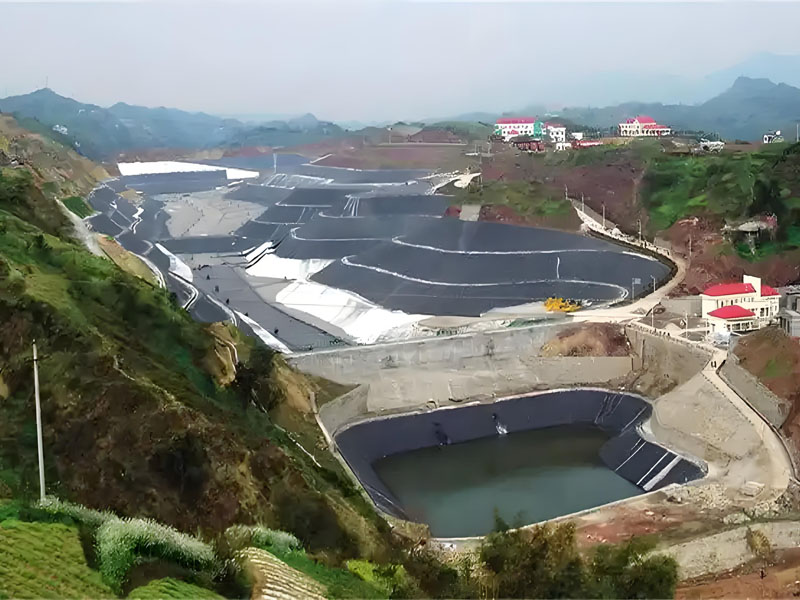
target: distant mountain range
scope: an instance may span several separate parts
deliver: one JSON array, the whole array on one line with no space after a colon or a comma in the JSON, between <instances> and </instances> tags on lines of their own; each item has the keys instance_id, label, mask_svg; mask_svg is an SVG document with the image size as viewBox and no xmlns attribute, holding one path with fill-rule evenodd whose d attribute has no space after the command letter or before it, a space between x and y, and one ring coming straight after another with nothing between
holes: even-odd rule
<instances>
[{"instance_id":1,"label":"distant mountain range","mask_svg":"<svg viewBox=\"0 0 800 600\"><path fill-rule=\"evenodd\" d=\"M329 137L343 134L344 130L335 124L320 121L310 114L285 121L278 120L256 125L245 124L238 120L162 107L150 108L119 103L107 108L79 102L44 88L28 94L0 99L0 112L11 113L28 128L54 137L90 158L97 160L111 159L121 153L156 148L190 148L256 146L287 146L314 142Z\"/></svg>"},{"instance_id":2,"label":"distant mountain range","mask_svg":"<svg viewBox=\"0 0 800 600\"><path fill-rule=\"evenodd\" d=\"M705 102L693 105L630 102L603 108L568 108L559 113L566 119L589 126L612 127L627 118L643 113L675 129L714 132L726 139L757 140L768 130L782 130L788 138L794 138L796 124L800 122L800 89L783 83L776 84L766 79L754 79L746 77L738 77L729 89Z\"/></svg>"},{"instance_id":3,"label":"distant mountain range","mask_svg":"<svg viewBox=\"0 0 800 600\"><path fill-rule=\"evenodd\" d=\"M600 108L588 107L571 107L558 111L552 111L541 105L532 105L519 110L501 113L477 112L450 117L448 121L478 121L491 124L497 117L522 116L536 116L554 121L561 121L568 125L604 128L614 127L626 119L643 114L648 115L676 130L687 130L713 133L730 140L739 139L750 141L760 139L765 132L772 130L781 130L788 139L794 139L797 125L800 121L800 89L784 83L774 83L768 79L739 76L728 89L710 99L698 104L674 104L639 102L627 102Z\"/></svg>"},{"instance_id":4,"label":"distant mountain range","mask_svg":"<svg viewBox=\"0 0 800 600\"><path fill-rule=\"evenodd\" d=\"M349 131L340 125L320 120L310 114L290 119L269 121L259 124L247 123L234 119L167 108L149 108L118 103L108 108L82 103L45 88L32 93L0 99L0 112L11 113L27 128L50 136L95 160L110 160L121 154L154 149L200 149L216 147L234 148L254 146L284 147L301 145L349 135ZM502 114L479 112L430 121L446 121L451 129L456 121L492 123L499 116L528 115L563 121L589 127L610 128L629 117L646 114L675 129L716 133L726 139L757 140L768 130L782 130L787 139L793 139L796 125L800 122L800 89L788 84L740 76L722 93L699 104L679 104L627 102L602 108L574 107L554 112L541 105L532 105L522 110ZM795 62L786 57L785 70L791 70ZM780 76L778 65L772 60L773 67ZM800 74L800 57L796 66Z\"/></svg>"},{"instance_id":5,"label":"distant mountain range","mask_svg":"<svg viewBox=\"0 0 800 600\"><path fill-rule=\"evenodd\" d=\"M619 71L601 71L590 74L573 75L565 72L562 77L537 82L536 95L536 104L546 103L549 107L582 106L607 106L632 101L650 103L661 102L667 104L696 104L704 102L728 89L738 77L765 78L775 82L800 87L800 55L780 55L769 53L759 53L731 66L701 76L691 77L650 69L627 69Z\"/></svg>"}]
</instances>

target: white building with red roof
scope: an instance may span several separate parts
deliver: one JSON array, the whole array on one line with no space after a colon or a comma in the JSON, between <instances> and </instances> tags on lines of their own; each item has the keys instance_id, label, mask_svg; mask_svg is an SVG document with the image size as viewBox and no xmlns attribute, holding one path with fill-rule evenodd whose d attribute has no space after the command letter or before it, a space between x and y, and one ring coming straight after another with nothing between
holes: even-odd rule
<instances>
[{"instance_id":1,"label":"white building with red roof","mask_svg":"<svg viewBox=\"0 0 800 600\"><path fill-rule=\"evenodd\" d=\"M619 135L622 137L659 137L671 134L671 128L667 126L658 124L653 118L645 115L640 115L619 124Z\"/></svg>"},{"instance_id":2,"label":"white building with red roof","mask_svg":"<svg viewBox=\"0 0 800 600\"><path fill-rule=\"evenodd\" d=\"M755 330L770 324L778 317L780 293L770 286L762 284L761 278L745 275L741 283L726 283L710 286L701 295L702 317L707 319L711 329L718 332L722 331L735 332Z\"/></svg>"},{"instance_id":3,"label":"white building with red roof","mask_svg":"<svg viewBox=\"0 0 800 600\"><path fill-rule=\"evenodd\" d=\"M541 138L543 134L543 123L535 118L527 117L511 117L507 118L498 118L495 125L495 135L501 135L504 141L508 141L515 137L522 135Z\"/></svg>"}]
</instances>

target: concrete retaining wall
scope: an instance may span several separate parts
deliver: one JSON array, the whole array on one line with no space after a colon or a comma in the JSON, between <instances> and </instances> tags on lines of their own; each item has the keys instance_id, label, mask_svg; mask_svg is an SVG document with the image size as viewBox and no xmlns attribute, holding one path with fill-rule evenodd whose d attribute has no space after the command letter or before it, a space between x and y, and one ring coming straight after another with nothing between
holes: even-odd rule
<instances>
[{"instance_id":1,"label":"concrete retaining wall","mask_svg":"<svg viewBox=\"0 0 800 600\"><path fill-rule=\"evenodd\" d=\"M378 377L372 372L372 378L349 393L326 404L320 410L320 418L330 435L334 436L342 426L368 417L458 405L461 400L491 401L500 397L527 393L534 389L567 387L581 385L598 385L627 376L631 372L632 361L631 357L553 357L549 358L527 357L524 362L484 358L463 360L458 368L447 371L429 370L424 367L387 370Z\"/></svg>"},{"instance_id":2,"label":"concrete retaining wall","mask_svg":"<svg viewBox=\"0 0 800 600\"><path fill-rule=\"evenodd\" d=\"M656 335L645 329L630 325L625 328L634 354L634 369L640 369L646 367L650 375L663 374L667 376L677 384L683 384L701 371L703 367L710 359L710 353L701 349L689 342L674 338L669 338Z\"/></svg>"},{"instance_id":3,"label":"concrete retaining wall","mask_svg":"<svg viewBox=\"0 0 800 600\"><path fill-rule=\"evenodd\" d=\"M682 315L686 313L690 315L697 315L701 314L702 303L699 295L692 296L688 296L675 298L663 298L660 303L670 312Z\"/></svg>"},{"instance_id":4,"label":"concrete retaining wall","mask_svg":"<svg viewBox=\"0 0 800 600\"><path fill-rule=\"evenodd\" d=\"M333 438L338 430L347 424L361 420L369 413L367 403L369 387L367 383L359 386L349 392L321 406L319 410L319 419L324 426L329 436Z\"/></svg>"},{"instance_id":5,"label":"concrete retaining wall","mask_svg":"<svg viewBox=\"0 0 800 600\"><path fill-rule=\"evenodd\" d=\"M773 393L749 372L739 365L739 358L730 352L719 374L738 394L744 398L753 406L773 425L779 428L787 418L790 410L790 403L780 398Z\"/></svg>"},{"instance_id":6,"label":"concrete retaining wall","mask_svg":"<svg viewBox=\"0 0 800 600\"><path fill-rule=\"evenodd\" d=\"M516 356L523 354L536 355L543 344L554 336L570 323L562 322L556 324L548 324L446 337L436 337L397 343L355 347L292 355L288 361L302 371L327 378L342 383L358 383L374 377L376 370L409 367L421 367L441 364L451 368L469 358Z\"/></svg>"}]
</instances>

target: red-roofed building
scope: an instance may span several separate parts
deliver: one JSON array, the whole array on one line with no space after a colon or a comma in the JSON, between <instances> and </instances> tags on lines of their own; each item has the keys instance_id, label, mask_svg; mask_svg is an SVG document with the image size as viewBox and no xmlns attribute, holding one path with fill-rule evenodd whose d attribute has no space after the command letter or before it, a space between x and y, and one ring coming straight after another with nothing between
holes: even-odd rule
<instances>
[{"instance_id":1,"label":"red-roofed building","mask_svg":"<svg viewBox=\"0 0 800 600\"><path fill-rule=\"evenodd\" d=\"M541 120L529 117L510 117L508 118L499 118L496 122L494 135L501 136L506 142L517 136L525 135L541 139L544 134L544 125Z\"/></svg>"},{"instance_id":2,"label":"red-roofed building","mask_svg":"<svg viewBox=\"0 0 800 600\"><path fill-rule=\"evenodd\" d=\"M619 124L619 135L623 137L657 137L671 135L671 129L666 126L658 124L653 118L645 115L640 115Z\"/></svg>"},{"instance_id":3,"label":"red-roofed building","mask_svg":"<svg viewBox=\"0 0 800 600\"><path fill-rule=\"evenodd\" d=\"M760 328L770 324L776 319L779 309L780 292L771 287L761 283L760 278L744 275L742 283L724 283L711 286L701 294L702 316L707 319L712 329L718 331L747 331Z\"/></svg>"},{"instance_id":4,"label":"red-roofed building","mask_svg":"<svg viewBox=\"0 0 800 600\"><path fill-rule=\"evenodd\" d=\"M750 318L755 316L754 312L736 305L729 305L712 311L708 314L710 316L728 320L733 319L737 319Z\"/></svg>"}]
</instances>

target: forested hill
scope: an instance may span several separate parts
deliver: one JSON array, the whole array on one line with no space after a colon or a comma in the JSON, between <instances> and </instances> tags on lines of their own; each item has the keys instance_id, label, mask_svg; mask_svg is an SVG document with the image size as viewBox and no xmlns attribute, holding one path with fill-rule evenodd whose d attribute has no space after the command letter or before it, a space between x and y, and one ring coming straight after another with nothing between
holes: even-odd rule
<instances>
[{"instance_id":1,"label":"forested hill","mask_svg":"<svg viewBox=\"0 0 800 600\"><path fill-rule=\"evenodd\" d=\"M25 127L52 138L94 160L110 160L121 154L154 149L199 149L217 147L264 146L284 146L315 142L342 134L343 130L334 124L317 120L312 114L285 121L275 121L254 125L201 113L195 113L165 107L151 108L119 103L107 108L81 102L58 94L46 87L32 93L0 99L0 112L13 114Z\"/></svg>"}]
</instances>

